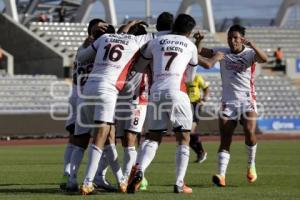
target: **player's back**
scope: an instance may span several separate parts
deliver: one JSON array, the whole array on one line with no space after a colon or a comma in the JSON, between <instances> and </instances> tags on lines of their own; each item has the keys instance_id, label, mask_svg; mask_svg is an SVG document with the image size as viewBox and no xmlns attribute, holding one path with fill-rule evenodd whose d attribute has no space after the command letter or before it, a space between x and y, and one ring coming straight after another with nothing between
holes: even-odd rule
<instances>
[{"instance_id":1,"label":"player's back","mask_svg":"<svg viewBox=\"0 0 300 200\"><path fill-rule=\"evenodd\" d=\"M138 44L135 40L134 36L125 34L105 34L92 45L97 52L95 60L93 69L89 77L88 82L98 82L98 88L104 90L120 90L123 86L125 78L139 48Z\"/></svg>"},{"instance_id":2,"label":"player's back","mask_svg":"<svg viewBox=\"0 0 300 200\"><path fill-rule=\"evenodd\" d=\"M185 36L173 34L169 34L158 37L150 42L144 56L147 58L148 55L153 56L153 84L151 88L151 92L156 92L164 90L172 91L176 91L180 90L185 92L185 73L187 68L189 64L193 66L197 65L197 50L195 45Z\"/></svg>"}]
</instances>

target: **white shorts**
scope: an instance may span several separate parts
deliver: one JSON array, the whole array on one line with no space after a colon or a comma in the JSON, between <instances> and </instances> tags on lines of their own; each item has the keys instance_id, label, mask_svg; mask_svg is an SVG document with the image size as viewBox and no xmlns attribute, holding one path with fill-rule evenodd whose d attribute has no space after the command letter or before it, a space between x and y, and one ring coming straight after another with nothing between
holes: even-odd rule
<instances>
[{"instance_id":1,"label":"white shorts","mask_svg":"<svg viewBox=\"0 0 300 200\"><path fill-rule=\"evenodd\" d=\"M79 98L80 102L77 107L78 119L77 117L75 128L75 135L84 134L88 130L93 129L99 127L99 124L104 123L114 123L114 117L117 95L118 94L112 93L111 94L105 93L101 93L103 94L99 94L98 98L85 99Z\"/></svg>"},{"instance_id":2,"label":"white shorts","mask_svg":"<svg viewBox=\"0 0 300 200\"><path fill-rule=\"evenodd\" d=\"M77 96L72 96L69 98L69 102L68 102L70 105L70 110L68 110L68 112L70 116L68 120L66 121L65 126L66 127L67 127L72 124L75 124L77 112L76 113L77 99L78 99Z\"/></svg>"},{"instance_id":3,"label":"white shorts","mask_svg":"<svg viewBox=\"0 0 300 200\"><path fill-rule=\"evenodd\" d=\"M145 121L147 109L147 105L138 105L130 103L127 100L127 103L122 101L122 104L119 100L116 107L115 123L116 121L116 137L120 138L124 136L125 132L128 131L139 134L142 132L144 123Z\"/></svg>"},{"instance_id":4,"label":"white shorts","mask_svg":"<svg viewBox=\"0 0 300 200\"><path fill-rule=\"evenodd\" d=\"M222 107L220 113L220 117L223 117L221 116L228 118L232 120L240 120L241 118L241 116L245 115L246 112L256 112L257 114L257 108L256 101L252 100L238 100L234 101L230 101L222 102Z\"/></svg>"},{"instance_id":5,"label":"white shorts","mask_svg":"<svg viewBox=\"0 0 300 200\"><path fill-rule=\"evenodd\" d=\"M148 105L147 119L148 127L149 132L166 132L169 126L170 121L174 132L190 131L192 127L193 116L192 112L189 98L186 93L179 91L174 92L164 92L154 93L150 95L150 99Z\"/></svg>"}]
</instances>

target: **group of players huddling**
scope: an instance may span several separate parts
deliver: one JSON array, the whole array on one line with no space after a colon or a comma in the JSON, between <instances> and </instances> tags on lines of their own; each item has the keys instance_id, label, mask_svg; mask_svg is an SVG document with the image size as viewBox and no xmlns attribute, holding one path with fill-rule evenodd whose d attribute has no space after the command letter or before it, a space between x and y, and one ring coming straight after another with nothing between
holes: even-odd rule
<instances>
[{"instance_id":1,"label":"group of players huddling","mask_svg":"<svg viewBox=\"0 0 300 200\"><path fill-rule=\"evenodd\" d=\"M220 111L219 123L221 136L221 142L218 155L218 173L211 178L217 186L225 186L225 175L230 156L229 152L233 133L239 119L244 128L248 159L247 177L249 182L254 182L257 178L255 166L256 144L255 130L257 113L253 77L256 62L265 62L267 58L266 54L253 43L245 38L245 28L238 25L232 26L228 32L228 48L209 49L201 47L202 36L199 31L193 34L194 43L190 39L196 23L191 15L181 14L173 20L173 15L164 11L158 18L156 26L158 33L147 33L145 29L145 23L138 20L134 20L120 27L116 33L114 27L99 19L91 20L88 27L88 37L77 52L74 70L72 95L70 99L72 117L66 122L66 128L70 133L70 139L65 150L64 161L64 182L60 185L61 189L71 192L79 192L84 195L93 193L98 187L105 190L132 193L139 189L145 189L147 183L144 176L146 170L154 158L159 145L170 124L175 134L177 143L176 154L176 176L174 186L174 193L192 193L192 189L185 184L184 179L188 166L190 133L193 121L193 113L189 97L186 92L186 83L193 81L196 70L196 66L200 65L206 68L212 67L216 62L220 62L222 82L222 107ZM82 186L78 187L77 173L85 151L89 145L88 161ZM119 166L115 142L116 137L121 138L124 149L123 168ZM105 178L106 170L110 166L118 184L117 188L113 187ZM135 150L136 138L143 131L144 121L147 128L145 139L140 146L138 152ZM92 135L92 143L88 144Z\"/></svg>"}]
</instances>

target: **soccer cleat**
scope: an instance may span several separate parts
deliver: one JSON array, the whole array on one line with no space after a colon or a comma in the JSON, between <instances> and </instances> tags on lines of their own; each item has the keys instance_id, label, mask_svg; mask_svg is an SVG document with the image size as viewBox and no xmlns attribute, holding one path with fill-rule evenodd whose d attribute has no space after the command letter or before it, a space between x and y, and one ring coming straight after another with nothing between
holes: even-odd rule
<instances>
[{"instance_id":1,"label":"soccer cleat","mask_svg":"<svg viewBox=\"0 0 300 200\"><path fill-rule=\"evenodd\" d=\"M146 178L144 177L142 180L142 181L139 188L138 189L142 191L143 191L147 190L148 182Z\"/></svg>"},{"instance_id":2,"label":"soccer cleat","mask_svg":"<svg viewBox=\"0 0 300 200\"><path fill-rule=\"evenodd\" d=\"M80 186L80 193L83 195L89 195L93 193L95 189L93 185L88 185L82 184L84 185Z\"/></svg>"},{"instance_id":3,"label":"soccer cleat","mask_svg":"<svg viewBox=\"0 0 300 200\"><path fill-rule=\"evenodd\" d=\"M221 187L225 187L226 185L225 180L225 176L224 176L217 174L213 176L212 179L213 183L218 186Z\"/></svg>"},{"instance_id":4,"label":"soccer cleat","mask_svg":"<svg viewBox=\"0 0 300 200\"><path fill-rule=\"evenodd\" d=\"M127 181L129 184L132 180L134 176L139 169L139 164L135 164L132 168L128 179Z\"/></svg>"},{"instance_id":5,"label":"soccer cleat","mask_svg":"<svg viewBox=\"0 0 300 200\"><path fill-rule=\"evenodd\" d=\"M123 181L125 182L121 182L119 185L119 192L124 193L126 193L128 184L127 185L127 181Z\"/></svg>"},{"instance_id":6,"label":"soccer cleat","mask_svg":"<svg viewBox=\"0 0 300 200\"><path fill-rule=\"evenodd\" d=\"M207 152L202 152L201 154L197 156L197 161L196 159L195 163L203 163L207 158Z\"/></svg>"},{"instance_id":7,"label":"soccer cleat","mask_svg":"<svg viewBox=\"0 0 300 200\"><path fill-rule=\"evenodd\" d=\"M189 187L184 183L182 186L174 185L174 193L178 193L191 194L192 192L192 188Z\"/></svg>"},{"instance_id":8,"label":"soccer cleat","mask_svg":"<svg viewBox=\"0 0 300 200\"><path fill-rule=\"evenodd\" d=\"M249 183L252 183L256 181L257 179L257 175L255 166L250 166L252 167L248 167L247 172L247 179Z\"/></svg>"},{"instance_id":9,"label":"soccer cleat","mask_svg":"<svg viewBox=\"0 0 300 200\"><path fill-rule=\"evenodd\" d=\"M68 192L72 192L70 193L74 192L78 192L79 191L78 186L78 184L76 183L67 182L66 185L65 191Z\"/></svg>"},{"instance_id":10,"label":"soccer cleat","mask_svg":"<svg viewBox=\"0 0 300 200\"><path fill-rule=\"evenodd\" d=\"M128 181L127 193L135 193L135 192L140 186L143 179L143 172L139 170L139 171L136 172L132 178L132 180L131 178L129 183Z\"/></svg>"},{"instance_id":11,"label":"soccer cleat","mask_svg":"<svg viewBox=\"0 0 300 200\"><path fill-rule=\"evenodd\" d=\"M116 187L111 184L110 182L105 179L104 179L100 181L95 181L94 184L95 189L100 189L104 190L108 192L114 192L118 191Z\"/></svg>"}]
</instances>

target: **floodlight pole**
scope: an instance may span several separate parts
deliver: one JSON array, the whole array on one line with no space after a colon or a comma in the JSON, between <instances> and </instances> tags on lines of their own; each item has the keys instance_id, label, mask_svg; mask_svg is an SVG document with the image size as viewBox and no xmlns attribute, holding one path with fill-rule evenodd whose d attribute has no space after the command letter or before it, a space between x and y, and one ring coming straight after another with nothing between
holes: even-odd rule
<instances>
[{"instance_id":1,"label":"floodlight pole","mask_svg":"<svg viewBox=\"0 0 300 200\"><path fill-rule=\"evenodd\" d=\"M146 16L146 22L149 23L150 23L151 13L151 0L146 0L146 10L145 8L146 12L145 14L146 14L145 18Z\"/></svg>"}]
</instances>

